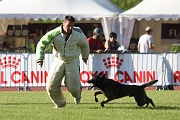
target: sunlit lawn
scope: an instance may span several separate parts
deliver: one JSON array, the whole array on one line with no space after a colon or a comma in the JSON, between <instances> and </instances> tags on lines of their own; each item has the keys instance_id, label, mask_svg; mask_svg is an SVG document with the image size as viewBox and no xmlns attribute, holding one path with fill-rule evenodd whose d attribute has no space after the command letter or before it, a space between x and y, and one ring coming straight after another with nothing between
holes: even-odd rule
<instances>
[{"instance_id":1,"label":"sunlit lawn","mask_svg":"<svg viewBox=\"0 0 180 120\"><path fill-rule=\"evenodd\" d=\"M150 98L152 98L156 106L154 109L150 104L148 108L143 108L137 107L135 100L131 97L126 97L112 101L106 104L104 108L101 107L100 104L95 102L93 96L94 91L82 91L82 97L81 104L77 105L73 104L73 99L67 91L64 91L67 100L67 104L65 108L57 109L53 109L54 105L53 105L45 92L0 92L0 120L180 120L180 91L162 91L148 90L147 93ZM98 97L101 102L104 98L104 96L100 95Z\"/></svg>"}]
</instances>

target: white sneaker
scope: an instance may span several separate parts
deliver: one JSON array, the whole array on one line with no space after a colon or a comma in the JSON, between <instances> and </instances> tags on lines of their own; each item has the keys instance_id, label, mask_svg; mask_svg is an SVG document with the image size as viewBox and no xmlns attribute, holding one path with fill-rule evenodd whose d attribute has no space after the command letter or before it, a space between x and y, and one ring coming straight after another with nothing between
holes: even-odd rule
<instances>
[{"instance_id":1,"label":"white sneaker","mask_svg":"<svg viewBox=\"0 0 180 120\"><path fill-rule=\"evenodd\" d=\"M59 106L55 105L54 109L55 107L55 109L60 108L62 108L66 106L66 102L63 102L65 103Z\"/></svg>"},{"instance_id":2,"label":"white sneaker","mask_svg":"<svg viewBox=\"0 0 180 120\"><path fill-rule=\"evenodd\" d=\"M81 97L79 98L74 98L74 102L75 104L79 104L81 99Z\"/></svg>"}]
</instances>

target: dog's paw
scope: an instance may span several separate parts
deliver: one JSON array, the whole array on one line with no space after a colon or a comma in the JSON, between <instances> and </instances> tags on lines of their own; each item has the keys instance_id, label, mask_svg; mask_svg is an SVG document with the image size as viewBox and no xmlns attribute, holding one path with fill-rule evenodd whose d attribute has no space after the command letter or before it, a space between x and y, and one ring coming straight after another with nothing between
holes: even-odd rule
<instances>
[{"instance_id":1,"label":"dog's paw","mask_svg":"<svg viewBox=\"0 0 180 120\"><path fill-rule=\"evenodd\" d=\"M104 105L105 104L101 103L101 106L104 107Z\"/></svg>"},{"instance_id":2,"label":"dog's paw","mask_svg":"<svg viewBox=\"0 0 180 120\"><path fill-rule=\"evenodd\" d=\"M98 100L99 99L95 98L95 101L98 102Z\"/></svg>"},{"instance_id":3,"label":"dog's paw","mask_svg":"<svg viewBox=\"0 0 180 120\"><path fill-rule=\"evenodd\" d=\"M146 107L148 107L149 103L148 104L147 102Z\"/></svg>"}]
</instances>

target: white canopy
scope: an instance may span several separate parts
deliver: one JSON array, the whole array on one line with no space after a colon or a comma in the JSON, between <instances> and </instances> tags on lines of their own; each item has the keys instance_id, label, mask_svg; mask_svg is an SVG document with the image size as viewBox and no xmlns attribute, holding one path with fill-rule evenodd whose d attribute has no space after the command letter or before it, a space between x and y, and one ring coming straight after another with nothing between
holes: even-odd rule
<instances>
[{"instance_id":1,"label":"white canopy","mask_svg":"<svg viewBox=\"0 0 180 120\"><path fill-rule=\"evenodd\" d=\"M180 0L144 0L136 6L128 10L120 15L120 16L125 17L131 19L135 18L135 19L140 21L140 20L144 19L148 21L149 20L153 19L157 21L161 19L165 20L165 21L169 19L176 20L180 18Z\"/></svg>"},{"instance_id":2,"label":"white canopy","mask_svg":"<svg viewBox=\"0 0 180 120\"><path fill-rule=\"evenodd\" d=\"M2 19L0 22L0 28L1 26L0 34L4 34L5 30L6 32L7 24L14 23L16 22L12 22L12 21L17 20L25 19L27 21L33 18L34 20L41 19L45 20L46 19L51 19L53 20L58 19L63 20L66 15L71 15L77 19L79 23L79 21L86 20L86 21L91 19L100 20L103 27L103 29L106 39L107 39L110 32L118 32L119 28L118 23L119 14L123 11L117 7L108 0L4 0L0 1L0 19ZM6 20L12 20L8 21Z\"/></svg>"},{"instance_id":3,"label":"white canopy","mask_svg":"<svg viewBox=\"0 0 180 120\"><path fill-rule=\"evenodd\" d=\"M19 19L23 18L27 20L31 18L35 19L36 20L40 18L45 19L49 18L53 20L58 18L62 20L67 14L69 14L73 16L78 20L82 20L80 19L84 18L88 20L92 18L96 19L96 20L103 17L107 17L115 19L118 18L119 13L123 11L114 5L108 0L2 0L0 3L0 19L6 18L10 19L15 18Z\"/></svg>"},{"instance_id":4,"label":"white canopy","mask_svg":"<svg viewBox=\"0 0 180 120\"><path fill-rule=\"evenodd\" d=\"M160 52L167 52L169 48L170 44L167 48L167 45L162 45L161 36L161 24L163 20L163 23L169 23L173 21L175 23L179 22L180 16L180 0L143 0L143 1L134 7L120 14L120 18L121 24L120 29L122 36L121 34L121 39L123 43L126 47L127 49L129 46L130 40L132 36L132 32L134 27L134 24L135 20L139 21L136 26L136 23L135 26L136 30L135 28L136 33L134 33L137 38L141 35L144 34L145 27L150 26L156 31L156 34L153 36L156 41L155 42L157 43L155 43L157 47L153 50Z\"/></svg>"}]
</instances>

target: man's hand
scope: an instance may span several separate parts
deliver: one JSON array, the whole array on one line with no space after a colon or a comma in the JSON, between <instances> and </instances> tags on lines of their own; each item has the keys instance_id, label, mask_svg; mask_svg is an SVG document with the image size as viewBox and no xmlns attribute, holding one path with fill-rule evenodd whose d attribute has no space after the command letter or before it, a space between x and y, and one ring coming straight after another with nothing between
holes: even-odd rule
<instances>
[{"instance_id":1,"label":"man's hand","mask_svg":"<svg viewBox=\"0 0 180 120\"><path fill-rule=\"evenodd\" d=\"M43 65L43 61L38 61L37 64L40 65L41 68Z\"/></svg>"},{"instance_id":2,"label":"man's hand","mask_svg":"<svg viewBox=\"0 0 180 120\"><path fill-rule=\"evenodd\" d=\"M103 53L105 51L98 49L100 50L96 50L96 53Z\"/></svg>"}]
</instances>

